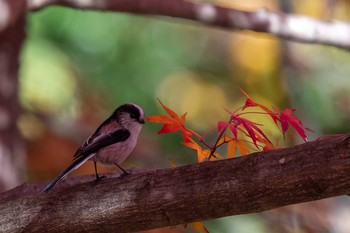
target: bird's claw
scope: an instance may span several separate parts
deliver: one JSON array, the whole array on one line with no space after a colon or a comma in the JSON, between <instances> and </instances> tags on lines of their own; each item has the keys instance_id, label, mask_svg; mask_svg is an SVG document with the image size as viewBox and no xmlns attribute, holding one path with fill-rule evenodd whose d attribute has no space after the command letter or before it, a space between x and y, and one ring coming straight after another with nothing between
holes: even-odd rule
<instances>
[{"instance_id":1,"label":"bird's claw","mask_svg":"<svg viewBox=\"0 0 350 233\"><path fill-rule=\"evenodd\" d=\"M104 176L96 176L96 181L103 180L101 179L106 179L107 177L103 175Z\"/></svg>"},{"instance_id":2,"label":"bird's claw","mask_svg":"<svg viewBox=\"0 0 350 233\"><path fill-rule=\"evenodd\" d=\"M123 173L118 177L124 177L130 175L130 173L129 173L124 170Z\"/></svg>"}]
</instances>

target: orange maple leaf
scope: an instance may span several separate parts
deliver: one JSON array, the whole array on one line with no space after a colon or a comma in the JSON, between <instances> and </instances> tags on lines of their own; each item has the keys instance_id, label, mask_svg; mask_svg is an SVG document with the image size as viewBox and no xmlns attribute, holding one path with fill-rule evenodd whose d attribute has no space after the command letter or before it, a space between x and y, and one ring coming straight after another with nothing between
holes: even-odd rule
<instances>
[{"instance_id":1,"label":"orange maple leaf","mask_svg":"<svg viewBox=\"0 0 350 233\"><path fill-rule=\"evenodd\" d=\"M227 158L233 158L235 156L236 146L237 148L236 138L232 138L232 137L225 136L220 139L216 145L217 148L225 143L227 143Z\"/></svg>"},{"instance_id":2,"label":"orange maple leaf","mask_svg":"<svg viewBox=\"0 0 350 233\"><path fill-rule=\"evenodd\" d=\"M216 152L214 152L212 156L210 156L211 154L212 153L211 150L205 149L204 149L193 140L191 138L190 141L182 143L187 147L188 147L197 151L197 158L199 163L204 161L208 159L210 157L210 160L214 160L217 158L223 158L223 156L222 156Z\"/></svg>"},{"instance_id":3,"label":"orange maple leaf","mask_svg":"<svg viewBox=\"0 0 350 233\"><path fill-rule=\"evenodd\" d=\"M202 222L194 222L190 224L192 225L192 226L197 232L202 233L209 233L209 231L207 230Z\"/></svg>"},{"instance_id":4,"label":"orange maple leaf","mask_svg":"<svg viewBox=\"0 0 350 233\"><path fill-rule=\"evenodd\" d=\"M182 136L185 142L189 142L193 135L200 139L202 138L199 134L188 128L184 126L185 120L186 120L186 116L187 112L180 117L171 109L166 106L158 99L159 102L166 111L167 112L169 116L156 115L147 117L146 116L145 120L151 122L164 124L162 128L157 132L158 134L171 133L180 131L182 132Z\"/></svg>"},{"instance_id":5,"label":"orange maple leaf","mask_svg":"<svg viewBox=\"0 0 350 233\"><path fill-rule=\"evenodd\" d=\"M172 168L176 168L177 166L175 162L170 158L168 158L168 162L169 162Z\"/></svg>"},{"instance_id":6,"label":"orange maple leaf","mask_svg":"<svg viewBox=\"0 0 350 233\"><path fill-rule=\"evenodd\" d=\"M245 141L241 140L238 140L236 141L237 145L236 143L239 152L242 156L250 154L250 152L247 146Z\"/></svg>"}]
</instances>

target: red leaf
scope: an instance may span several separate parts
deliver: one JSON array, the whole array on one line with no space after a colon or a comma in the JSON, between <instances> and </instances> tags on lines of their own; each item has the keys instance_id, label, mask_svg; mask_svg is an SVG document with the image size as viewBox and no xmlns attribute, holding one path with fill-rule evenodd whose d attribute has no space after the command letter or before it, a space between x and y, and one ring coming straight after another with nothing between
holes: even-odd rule
<instances>
[{"instance_id":1,"label":"red leaf","mask_svg":"<svg viewBox=\"0 0 350 233\"><path fill-rule=\"evenodd\" d=\"M219 133L223 130L228 127L229 123L221 121L219 121L218 124L218 131Z\"/></svg>"},{"instance_id":2,"label":"red leaf","mask_svg":"<svg viewBox=\"0 0 350 233\"><path fill-rule=\"evenodd\" d=\"M241 87L240 90L247 98L245 104L242 108L243 110L248 107L254 107L259 106L258 104L254 102L252 98L244 91L243 90Z\"/></svg>"},{"instance_id":3,"label":"red leaf","mask_svg":"<svg viewBox=\"0 0 350 233\"><path fill-rule=\"evenodd\" d=\"M182 130L182 127L176 124L166 124L156 133L161 134L176 132Z\"/></svg>"},{"instance_id":4,"label":"red leaf","mask_svg":"<svg viewBox=\"0 0 350 233\"><path fill-rule=\"evenodd\" d=\"M258 107L262 109L264 111L272 118L275 123L277 123L278 117L277 118L278 112L270 110L270 109L263 105L255 102L249 95L240 88L241 92L247 97L245 104L242 108L242 110L249 107Z\"/></svg>"},{"instance_id":5,"label":"red leaf","mask_svg":"<svg viewBox=\"0 0 350 233\"><path fill-rule=\"evenodd\" d=\"M302 122L296 117L292 115L294 113L295 109L285 109L284 111L280 113L280 117L279 119L281 124L283 135L285 135L285 134L288 129L289 125L291 125L303 139L306 143L307 140L307 137L305 131L306 130L311 131L311 130L303 126Z\"/></svg>"},{"instance_id":6,"label":"red leaf","mask_svg":"<svg viewBox=\"0 0 350 233\"><path fill-rule=\"evenodd\" d=\"M230 125L229 123L229 128L234 136L235 139L238 139L238 134L236 126L237 127L236 125L231 123Z\"/></svg>"},{"instance_id":7,"label":"red leaf","mask_svg":"<svg viewBox=\"0 0 350 233\"><path fill-rule=\"evenodd\" d=\"M182 136L184 140L184 142L189 142L192 138L192 132L189 131L185 129L183 129L182 132Z\"/></svg>"},{"instance_id":8,"label":"red leaf","mask_svg":"<svg viewBox=\"0 0 350 233\"><path fill-rule=\"evenodd\" d=\"M173 119L168 117L169 116L153 115L155 116L151 116L145 117L145 120L151 122L157 123L161 123L165 124L168 123L172 123L173 121Z\"/></svg>"},{"instance_id":9,"label":"red leaf","mask_svg":"<svg viewBox=\"0 0 350 233\"><path fill-rule=\"evenodd\" d=\"M247 132L249 136L252 140L255 146L258 148L257 142L260 134L265 140L270 141L268 138L258 126L259 124L256 123L252 121L240 117L236 115L232 115L234 116L231 116L232 120L236 123L230 125L230 128L236 139L237 139L237 125L242 125L243 127Z\"/></svg>"}]
</instances>

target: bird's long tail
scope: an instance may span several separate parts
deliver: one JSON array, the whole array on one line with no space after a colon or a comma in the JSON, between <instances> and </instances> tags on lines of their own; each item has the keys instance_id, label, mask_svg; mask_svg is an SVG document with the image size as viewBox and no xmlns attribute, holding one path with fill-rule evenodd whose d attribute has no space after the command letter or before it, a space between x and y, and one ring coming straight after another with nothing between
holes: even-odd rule
<instances>
[{"instance_id":1,"label":"bird's long tail","mask_svg":"<svg viewBox=\"0 0 350 233\"><path fill-rule=\"evenodd\" d=\"M89 155L85 157L86 156L83 156L78 159L77 159L68 167L59 175L42 190L42 192L48 193L56 184L65 178L66 178L66 176L79 167L88 160L96 154L93 153Z\"/></svg>"}]
</instances>

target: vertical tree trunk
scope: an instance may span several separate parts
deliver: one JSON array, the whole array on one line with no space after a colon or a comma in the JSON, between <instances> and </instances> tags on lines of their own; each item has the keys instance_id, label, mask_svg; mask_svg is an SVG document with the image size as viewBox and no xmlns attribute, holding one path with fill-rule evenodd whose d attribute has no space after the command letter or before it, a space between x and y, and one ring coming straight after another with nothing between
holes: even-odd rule
<instances>
[{"instance_id":1,"label":"vertical tree trunk","mask_svg":"<svg viewBox=\"0 0 350 233\"><path fill-rule=\"evenodd\" d=\"M18 98L19 72L19 60L20 52L25 36L25 14L23 14L14 22L10 22L10 25L0 33L0 191L3 191L17 185L22 181L25 165L25 160L24 156L23 143L17 126L17 122L20 110Z\"/></svg>"}]
</instances>

